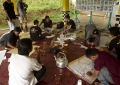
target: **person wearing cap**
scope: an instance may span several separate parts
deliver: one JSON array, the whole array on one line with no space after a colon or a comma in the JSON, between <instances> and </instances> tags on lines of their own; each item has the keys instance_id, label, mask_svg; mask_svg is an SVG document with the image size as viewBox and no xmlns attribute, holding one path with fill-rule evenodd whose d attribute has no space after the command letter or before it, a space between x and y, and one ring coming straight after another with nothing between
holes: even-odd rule
<instances>
[{"instance_id":1,"label":"person wearing cap","mask_svg":"<svg viewBox=\"0 0 120 85\"><path fill-rule=\"evenodd\" d=\"M70 33L75 31L76 27L75 23L72 19L71 20L69 15L68 15L65 16L65 20L67 23L64 27L64 32L70 32Z\"/></svg>"},{"instance_id":2,"label":"person wearing cap","mask_svg":"<svg viewBox=\"0 0 120 85\"><path fill-rule=\"evenodd\" d=\"M43 28L45 30L49 32L52 32L53 31L52 26L52 21L49 16L45 16L45 19L43 19L39 26L41 26L43 24ZM42 27L41 27L41 28L42 28Z\"/></svg>"},{"instance_id":3,"label":"person wearing cap","mask_svg":"<svg viewBox=\"0 0 120 85\"><path fill-rule=\"evenodd\" d=\"M90 44L91 44L89 41L90 38L94 38L95 39L94 43L97 47L99 44L99 43L101 35L99 31L94 24L90 24L92 25L87 25L85 28L85 38L87 43Z\"/></svg>"},{"instance_id":4,"label":"person wearing cap","mask_svg":"<svg viewBox=\"0 0 120 85\"><path fill-rule=\"evenodd\" d=\"M110 33L110 34L113 38L110 42L108 47L106 48L100 48L100 50L104 50L109 52L116 57L117 57L117 58L120 62L120 31L119 27L112 27L109 29Z\"/></svg>"}]
</instances>

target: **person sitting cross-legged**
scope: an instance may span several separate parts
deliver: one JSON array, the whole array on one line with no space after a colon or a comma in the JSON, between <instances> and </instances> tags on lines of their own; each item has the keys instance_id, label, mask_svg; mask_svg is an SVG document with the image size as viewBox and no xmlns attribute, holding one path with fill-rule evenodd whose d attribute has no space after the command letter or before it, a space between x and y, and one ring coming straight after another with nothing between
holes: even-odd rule
<instances>
[{"instance_id":1,"label":"person sitting cross-legged","mask_svg":"<svg viewBox=\"0 0 120 85\"><path fill-rule=\"evenodd\" d=\"M49 16L45 16L45 19L43 19L39 26L43 25L43 28L41 28L45 31L52 32L53 31L52 26L52 21Z\"/></svg>"},{"instance_id":2,"label":"person sitting cross-legged","mask_svg":"<svg viewBox=\"0 0 120 85\"><path fill-rule=\"evenodd\" d=\"M95 85L109 85L109 83L114 84L120 85L120 61L112 55L110 53L103 51L99 52L97 49L93 48L88 48L86 51L86 57L90 59L94 62L93 66L95 70L94 73L89 72L91 71L87 72L87 75L90 77L96 78L97 76L97 79L101 82L95 82Z\"/></svg>"},{"instance_id":3,"label":"person sitting cross-legged","mask_svg":"<svg viewBox=\"0 0 120 85\"><path fill-rule=\"evenodd\" d=\"M37 25L39 25L39 21L38 20L34 20L34 27L33 25L30 29L30 37L33 41L37 41L44 38L48 35L47 33L43 33L42 35L42 31L41 28Z\"/></svg>"},{"instance_id":4,"label":"person sitting cross-legged","mask_svg":"<svg viewBox=\"0 0 120 85\"><path fill-rule=\"evenodd\" d=\"M39 48L35 48L34 58L30 57L29 56L30 51L31 53L33 46L32 48L32 43L31 39L25 38L21 39L18 43L18 54L12 54L10 58L10 62L9 60L10 63L8 67L9 75L9 85L36 85L37 82L41 80L46 71L46 67L42 65L41 66L40 59L40 53Z\"/></svg>"},{"instance_id":5,"label":"person sitting cross-legged","mask_svg":"<svg viewBox=\"0 0 120 85\"><path fill-rule=\"evenodd\" d=\"M75 23L72 19L71 20L69 15L68 15L65 16L65 21L67 22L65 26L64 27L64 32L70 32L71 33L75 31L76 27Z\"/></svg>"},{"instance_id":6,"label":"person sitting cross-legged","mask_svg":"<svg viewBox=\"0 0 120 85\"><path fill-rule=\"evenodd\" d=\"M9 32L2 35L0 40L0 44L5 47L9 49L10 48L16 48L17 46L17 42L19 39L19 35L21 31L20 27L16 27L15 29Z\"/></svg>"}]
</instances>

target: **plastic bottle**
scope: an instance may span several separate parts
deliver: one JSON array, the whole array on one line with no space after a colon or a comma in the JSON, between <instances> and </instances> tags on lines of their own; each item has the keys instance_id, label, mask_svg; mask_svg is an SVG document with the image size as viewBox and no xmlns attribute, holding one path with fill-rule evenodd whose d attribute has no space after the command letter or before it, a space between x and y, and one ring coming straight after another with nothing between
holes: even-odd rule
<instances>
[{"instance_id":1,"label":"plastic bottle","mask_svg":"<svg viewBox=\"0 0 120 85\"><path fill-rule=\"evenodd\" d=\"M78 80L77 85L82 85L82 81L80 80Z\"/></svg>"}]
</instances>

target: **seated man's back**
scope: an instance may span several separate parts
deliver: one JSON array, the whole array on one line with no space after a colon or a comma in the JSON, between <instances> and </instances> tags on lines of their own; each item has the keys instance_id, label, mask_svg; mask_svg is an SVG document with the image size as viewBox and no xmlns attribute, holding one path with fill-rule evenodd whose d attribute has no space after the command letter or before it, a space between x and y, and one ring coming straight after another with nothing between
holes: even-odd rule
<instances>
[{"instance_id":1,"label":"seated man's back","mask_svg":"<svg viewBox=\"0 0 120 85\"><path fill-rule=\"evenodd\" d=\"M85 30L85 39L88 39L92 34L93 30L97 29L95 25L93 24L89 24L91 25L86 25Z\"/></svg>"},{"instance_id":2,"label":"seated man's back","mask_svg":"<svg viewBox=\"0 0 120 85\"><path fill-rule=\"evenodd\" d=\"M12 54L9 61L10 62L8 67L9 75L9 85L36 85L36 84L43 76L46 70L45 66L42 66L40 63L40 52L39 48L36 48L35 50L36 56L35 54L33 59L33 57L29 57L29 55L33 48L31 39L27 38L25 38L21 39L18 43L18 54Z\"/></svg>"},{"instance_id":3,"label":"seated man's back","mask_svg":"<svg viewBox=\"0 0 120 85\"><path fill-rule=\"evenodd\" d=\"M39 21L38 20L34 20L34 27L33 25L30 29L30 36L32 40L37 41L44 38L49 34L46 33L42 34L42 31L39 26L38 27Z\"/></svg>"},{"instance_id":4,"label":"seated man's back","mask_svg":"<svg viewBox=\"0 0 120 85\"><path fill-rule=\"evenodd\" d=\"M1 36L0 43L2 46L6 46L7 45L7 41L9 37L9 32L6 33Z\"/></svg>"},{"instance_id":5,"label":"seated man's back","mask_svg":"<svg viewBox=\"0 0 120 85\"><path fill-rule=\"evenodd\" d=\"M37 80L34 75L33 71L36 70L38 70L42 68L42 66L38 63L36 59L32 58L17 54L12 54L10 59L9 70L9 84L12 85L35 85L37 81Z\"/></svg>"},{"instance_id":6,"label":"seated man's back","mask_svg":"<svg viewBox=\"0 0 120 85\"><path fill-rule=\"evenodd\" d=\"M30 29L30 35L31 39L37 41L35 40L40 40L41 31L40 27L36 26L32 26Z\"/></svg>"}]
</instances>

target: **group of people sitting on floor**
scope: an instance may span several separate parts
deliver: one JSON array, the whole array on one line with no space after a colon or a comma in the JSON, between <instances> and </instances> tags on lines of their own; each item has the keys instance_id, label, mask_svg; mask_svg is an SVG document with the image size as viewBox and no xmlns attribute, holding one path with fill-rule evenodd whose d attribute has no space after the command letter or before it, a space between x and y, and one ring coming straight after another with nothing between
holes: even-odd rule
<instances>
[{"instance_id":1,"label":"group of people sitting on floor","mask_svg":"<svg viewBox=\"0 0 120 85\"><path fill-rule=\"evenodd\" d=\"M30 33L29 31L30 35L31 40L36 41L38 41L44 38L50 34L50 31L51 33L53 29L52 26L52 20L50 20L49 16L45 16L45 20L44 18L40 24L39 25L39 21L38 20L34 20L33 22L34 24L30 29ZM9 49L10 48L16 48L16 42L20 39L19 36L19 35L22 30L22 29L19 28L21 27L16 27L15 29L9 32L2 35L1 38L0 42L1 44L2 45ZM63 28L63 32L74 32L76 28L75 25L74 21L72 19L71 20L69 15L68 14L65 18L65 19L67 23ZM40 28L40 27L43 23L43 28Z\"/></svg>"},{"instance_id":2,"label":"group of people sitting on floor","mask_svg":"<svg viewBox=\"0 0 120 85\"><path fill-rule=\"evenodd\" d=\"M34 25L30 28L29 34L30 32L30 39L26 38L22 39L20 39L19 34L21 33L22 29L19 27L15 27L14 30L13 30L2 35L0 40L0 44L8 49L8 50L16 48L18 49L18 54L12 54L10 58L10 63L8 67L9 73L9 85L36 85L37 82L43 78L41 77L45 74L46 70L45 66L40 64L40 49L36 48L35 51L35 57L30 59L29 54L32 50L32 41L38 41L44 38L48 35L49 35L49 32L52 32L52 22L49 17L50 16L45 16L45 20L44 18L40 24L39 23L38 19L33 21ZM73 32L75 31L75 25L74 21L70 19L70 17L68 14L65 19L66 19L67 24L62 28L63 32ZM40 28L40 27L43 23L43 28ZM73 29L74 29L74 30L70 30Z\"/></svg>"},{"instance_id":3,"label":"group of people sitting on floor","mask_svg":"<svg viewBox=\"0 0 120 85\"><path fill-rule=\"evenodd\" d=\"M101 35L100 31L92 24L93 25L87 25L85 28L85 37L86 41L91 47L86 50L86 57L92 60L93 62L93 68L95 69L94 73L88 72L87 73L88 76L91 77L97 77L97 79L101 82L95 82L95 85L109 85L109 83L119 85L120 83L120 72L119 74L120 68L120 28L118 27L113 27L109 28L110 35L112 36L112 40L110 42L108 47L101 47L98 49L95 48L95 46L99 46Z\"/></svg>"},{"instance_id":4,"label":"group of people sitting on floor","mask_svg":"<svg viewBox=\"0 0 120 85\"><path fill-rule=\"evenodd\" d=\"M25 38L20 40L19 35L21 31L20 27L17 27L13 30L9 32L2 35L0 40L0 44L5 47L9 49L7 50L14 48L18 48L18 54L12 54L10 59L9 70L9 85L34 85L40 80L41 80L43 75L45 74L46 70L45 66L40 64L40 52L38 48L35 49L35 59L28 57L30 52L32 51L32 41L38 41L44 38L49 35L49 32L52 32L52 22L49 17L50 16L46 16L39 25L39 20L34 20L34 24L30 29L30 38L32 39ZM120 29L117 27L113 27L109 28L109 31L111 35L113 38L110 42L108 47L104 48L100 47L99 49L94 48L97 46L99 46L101 35L100 31L97 29L95 25L91 24L85 26L85 39L86 43L90 45L90 48L87 49L85 54L87 55L85 56L93 61L93 68L95 69L94 73L88 72L87 73L88 76L91 77L97 77L100 82L95 82L96 85L109 85L109 83L116 84L120 84L120 60L120 51L119 53L120 47ZM65 18L65 19L67 23L63 28L62 31L66 33L70 32L70 33L75 31L76 27L74 22L70 17L68 14ZM40 27L43 23L44 28L40 28Z\"/></svg>"}]
</instances>

